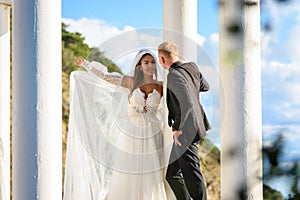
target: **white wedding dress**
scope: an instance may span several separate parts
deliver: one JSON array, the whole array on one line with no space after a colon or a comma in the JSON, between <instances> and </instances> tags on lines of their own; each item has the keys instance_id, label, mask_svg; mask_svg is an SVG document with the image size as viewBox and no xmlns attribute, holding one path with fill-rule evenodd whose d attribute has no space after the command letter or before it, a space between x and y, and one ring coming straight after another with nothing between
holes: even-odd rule
<instances>
[{"instance_id":1,"label":"white wedding dress","mask_svg":"<svg viewBox=\"0 0 300 200\"><path fill-rule=\"evenodd\" d=\"M135 89L129 99L129 90L109 83L96 77L89 73L81 71L71 72L71 88L70 111L64 189L64 200L156 200L175 199L172 192L165 180L165 169L167 165L172 144L172 134L167 126L164 122L165 108L163 101L159 93L154 89L145 100L145 95L139 88Z\"/></svg>"}]
</instances>

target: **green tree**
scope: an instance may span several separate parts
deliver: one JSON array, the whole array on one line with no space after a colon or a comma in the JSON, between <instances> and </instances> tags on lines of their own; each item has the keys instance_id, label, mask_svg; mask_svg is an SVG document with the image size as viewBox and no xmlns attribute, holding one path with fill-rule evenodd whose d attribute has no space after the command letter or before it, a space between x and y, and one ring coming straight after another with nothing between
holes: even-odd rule
<instances>
[{"instance_id":1,"label":"green tree","mask_svg":"<svg viewBox=\"0 0 300 200\"><path fill-rule=\"evenodd\" d=\"M122 75L122 72L119 67L104 55L104 52L101 51L97 48L92 48L87 45L84 41L85 39L82 35L82 34L77 32L73 33L70 32L66 30L68 26L66 24L62 23L62 66L63 72L70 74L71 72L75 70L79 70L79 68L73 63L79 58L84 58L91 61L91 60L100 62L101 63L106 66L107 66L109 72L118 72Z\"/></svg>"},{"instance_id":2,"label":"green tree","mask_svg":"<svg viewBox=\"0 0 300 200\"><path fill-rule=\"evenodd\" d=\"M282 200L284 199L281 193L278 191L274 189L269 186L264 184L263 187L263 199L266 200Z\"/></svg>"},{"instance_id":3,"label":"green tree","mask_svg":"<svg viewBox=\"0 0 300 200\"><path fill-rule=\"evenodd\" d=\"M62 27L62 69L65 73L69 74L73 71L78 69L78 68L74 63L77 59L81 57L86 58L89 54L91 52L91 48L85 43L84 42L85 38L79 33L78 32L74 33L69 32L66 30L67 26L63 22Z\"/></svg>"}]
</instances>

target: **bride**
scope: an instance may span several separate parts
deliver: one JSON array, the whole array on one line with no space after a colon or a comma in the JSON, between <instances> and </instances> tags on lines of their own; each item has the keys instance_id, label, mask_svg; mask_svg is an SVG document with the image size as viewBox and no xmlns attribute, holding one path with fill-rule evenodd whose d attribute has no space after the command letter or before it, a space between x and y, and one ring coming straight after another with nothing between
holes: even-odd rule
<instances>
[{"instance_id":1,"label":"bride","mask_svg":"<svg viewBox=\"0 0 300 200\"><path fill-rule=\"evenodd\" d=\"M163 84L158 79L157 61L154 54L149 49L142 49L137 54L133 63L134 76L124 76L114 73L108 73L106 67L97 62L92 62L82 59L76 61L77 65L85 68L89 72L77 71L71 73L71 88L70 111L64 190L64 200L98 199L121 200L153 200L176 199L165 181L165 167L168 162L169 153L172 145L172 139L167 137L172 136L164 122Z\"/></svg>"}]
</instances>

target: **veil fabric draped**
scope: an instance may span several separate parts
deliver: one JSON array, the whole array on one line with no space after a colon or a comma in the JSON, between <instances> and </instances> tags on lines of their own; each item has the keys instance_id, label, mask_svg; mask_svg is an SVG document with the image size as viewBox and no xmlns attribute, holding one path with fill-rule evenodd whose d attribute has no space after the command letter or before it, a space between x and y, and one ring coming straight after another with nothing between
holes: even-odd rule
<instances>
[{"instance_id":1,"label":"veil fabric draped","mask_svg":"<svg viewBox=\"0 0 300 200\"><path fill-rule=\"evenodd\" d=\"M157 101L155 90L151 95L153 100L149 97L149 112L146 113L132 112L139 108L140 95L144 95L137 89L132 94L132 99L129 99L129 90L120 86L114 85L102 80L90 73L82 71L76 71L71 73L70 78L70 109L65 174L64 191L64 200L76 200L133 199L154 200L175 199L168 185L165 181L165 169L168 163L169 156L172 145L172 135L171 131L165 122L166 108L163 97ZM135 101L134 105L131 101Z\"/></svg>"}]
</instances>

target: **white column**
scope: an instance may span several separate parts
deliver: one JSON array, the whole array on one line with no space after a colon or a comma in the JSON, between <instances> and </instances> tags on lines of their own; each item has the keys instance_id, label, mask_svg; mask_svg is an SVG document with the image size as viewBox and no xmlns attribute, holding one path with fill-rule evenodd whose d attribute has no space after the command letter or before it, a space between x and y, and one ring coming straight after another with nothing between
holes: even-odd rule
<instances>
[{"instance_id":1,"label":"white column","mask_svg":"<svg viewBox=\"0 0 300 200\"><path fill-rule=\"evenodd\" d=\"M196 62L197 60L197 4L197 0L163 0L163 41L170 41L174 42L178 45L179 49L179 53L183 58L183 59Z\"/></svg>"},{"instance_id":2,"label":"white column","mask_svg":"<svg viewBox=\"0 0 300 200\"><path fill-rule=\"evenodd\" d=\"M10 200L10 6L9 2L5 1L0 1L0 200Z\"/></svg>"},{"instance_id":3,"label":"white column","mask_svg":"<svg viewBox=\"0 0 300 200\"><path fill-rule=\"evenodd\" d=\"M15 0L13 3L13 64L12 76L13 82L13 146L13 199L17 200L21 199L28 200L40 199L45 200L62 199L62 139L61 135L62 131L61 94L62 89L61 82L61 0Z\"/></svg>"},{"instance_id":4,"label":"white column","mask_svg":"<svg viewBox=\"0 0 300 200\"><path fill-rule=\"evenodd\" d=\"M253 0L247 6L244 1L228 0L220 1L219 8L220 53L220 81L222 90L220 96L221 132L221 198L224 200L234 200L239 199L239 192L246 188L247 194L247 199L259 200L263 200L262 183L262 159L261 155L262 145L262 121L261 98L261 80L260 45L260 4L259 0Z\"/></svg>"},{"instance_id":5,"label":"white column","mask_svg":"<svg viewBox=\"0 0 300 200\"><path fill-rule=\"evenodd\" d=\"M197 55L198 55L196 39L197 39L197 0L163 0L163 41L168 41L176 43L178 47L179 55L182 60L192 61L197 62ZM168 70L164 70L164 87L166 87ZM167 113L165 113L165 124L168 124ZM166 98L163 100L166 108ZM166 97L166 89L164 91L164 97Z\"/></svg>"}]
</instances>

